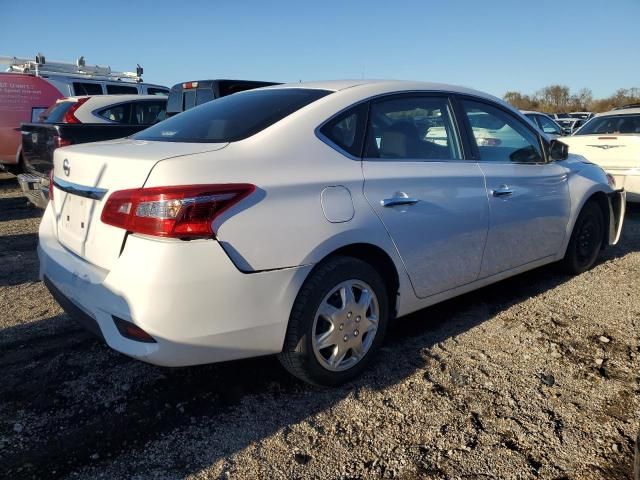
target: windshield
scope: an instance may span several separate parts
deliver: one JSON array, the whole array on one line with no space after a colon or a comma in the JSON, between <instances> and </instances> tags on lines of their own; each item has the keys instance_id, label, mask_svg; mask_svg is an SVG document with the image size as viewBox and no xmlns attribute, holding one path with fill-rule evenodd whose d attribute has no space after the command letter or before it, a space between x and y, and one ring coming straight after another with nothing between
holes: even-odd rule
<instances>
[{"instance_id":1,"label":"windshield","mask_svg":"<svg viewBox=\"0 0 640 480\"><path fill-rule=\"evenodd\" d=\"M597 117L593 118L582 127L575 135L588 135L611 134L640 134L640 113L633 115L612 115Z\"/></svg>"},{"instance_id":2,"label":"windshield","mask_svg":"<svg viewBox=\"0 0 640 480\"><path fill-rule=\"evenodd\" d=\"M41 114L39 118L40 121L46 123L62 123L65 113L77 102L73 101L62 101L54 104Z\"/></svg>"},{"instance_id":3,"label":"windshield","mask_svg":"<svg viewBox=\"0 0 640 480\"><path fill-rule=\"evenodd\" d=\"M253 135L284 118L294 112L331 92L323 90L296 88L286 89L254 90L217 99L191 109L153 126L131 137L143 140L196 143L213 143L238 141Z\"/></svg>"}]
</instances>

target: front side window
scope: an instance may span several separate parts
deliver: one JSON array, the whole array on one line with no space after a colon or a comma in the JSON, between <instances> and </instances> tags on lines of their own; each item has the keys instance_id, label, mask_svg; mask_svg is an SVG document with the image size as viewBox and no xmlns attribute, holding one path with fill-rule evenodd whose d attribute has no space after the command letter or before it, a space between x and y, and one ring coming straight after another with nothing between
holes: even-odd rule
<instances>
[{"instance_id":1,"label":"front side window","mask_svg":"<svg viewBox=\"0 0 640 480\"><path fill-rule=\"evenodd\" d=\"M133 136L137 139L155 141L202 143L233 142L252 136L309 104L331 93L325 90L297 88L283 88L281 89L259 90L249 91L217 99L191 109L179 115L172 117Z\"/></svg>"},{"instance_id":2,"label":"front side window","mask_svg":"<svg viewBox=\"0 0 640 480\"><path fill-rule=\"evenodd\" d=\"M120 123L129 123L129 117L131 105L130 103L125 103L117 105L98 111L98 115L104 118L113 122Z\"/></svg>"},{"instance_id":3,"label":"front side window","mask_svg":"<svg viewBox=\"0 0 640 480\"><path fill-rule=\"evenodd\" d=\"M138 94L138 90L136 86L119 85L107 84L106 86L107 94Z\"/></svg>"},{"instance_id":4,"label":"front side window","mask_svg":"<svg viewBox=\"0 0 640 480\"><path fill-rule=\"evenodd\" d=\"M364 130L367 111L367 104L363 103L340 114L336 117L325 124L320 130L323 135L336 145L353 156L360 157L364 135Z\"/></svg>"},{"instance_id":5,"label":"front side window","mask_svg":"<svg viewBox=\"0 0 640 480\"><path fill-rule=\"evenodd\" d=\"M538 138L525 123L501 109L490 105L486 103L469 100L463 100L462 105L471 127L473 137L477 146L481 161L528 163L538 163L543 162L543 158L540 143Z\"/></svg>"},{"instance_id":6,"label":"front side window","mask_svg":"<svg viewBox=\"0 0 640 480\"><path fill-rule=\"evenodd\" d=\"M102 85L98 83L73 82L74 92L76 96L95 95L102 95L103 93L102 89Z\"/></svg>"},{"instance_id":7,"label":"front side window","mask_svg":"<svg viewBox=\"0 0 640 480\"><path fill-rule=\"evenodd\" d=\"M590 120L579 130L574 135L589 135L612 134L640 134L640 114L629 114L627 115L614 115L595 117Z\"/></svg>"},{"instance_id":8,"label":"front side window","mask_svg":"<svg viewBox=\"0 0 640 480\"><path fill-rule=\"evenodd\" d=\"M447 97L419 96L404 96L394 98L378 100L371 103L366 140L366 158L406 160L442 160L461 159L461 153L454 127L449 103Z\"/></svg>"}]
</instances>

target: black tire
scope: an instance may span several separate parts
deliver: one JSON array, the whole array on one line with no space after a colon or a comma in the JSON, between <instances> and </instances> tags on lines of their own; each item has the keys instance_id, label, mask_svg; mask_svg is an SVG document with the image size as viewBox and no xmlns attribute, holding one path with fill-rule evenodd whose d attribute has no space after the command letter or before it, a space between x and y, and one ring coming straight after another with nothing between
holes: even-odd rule
<instances>
[{"instance_id":1,"label":"black tire","mask_svg":"<svg viewBox=\"0 0 640 480\"><path fill-rule=\"evenodd\" d=\"M385 284L377 270L367 263L355 258L341 256L332 258L312 272L303 285L295 301L290 318L282 352L278 356L280 363L293 375L311 384L326 386L336 386L349 381L358 376L370 363L372 358L384 339L388 322L388 296ZM317 359L313 349L312 339L315 318L321 303L336 287L347 280L359 280L369 285L377 297L378 317L377 329L369 348L359 361L350 368L340 371L330 371Z\"/></svg>"},{"instance_id":2,"label":"black tire","mask_svg":"<svg viewBox=\"0 0 640 480\"><path fill-rule=\"evenodd\" d=\"M563 269L568 273L573 274L580 274L590 269L594 264L602 247L605 231L605 226L604 215L600 206L594 201L588 201L584 206L578 217L574 226L570 240L562 264Z\"/></svg>"}]
</instances>

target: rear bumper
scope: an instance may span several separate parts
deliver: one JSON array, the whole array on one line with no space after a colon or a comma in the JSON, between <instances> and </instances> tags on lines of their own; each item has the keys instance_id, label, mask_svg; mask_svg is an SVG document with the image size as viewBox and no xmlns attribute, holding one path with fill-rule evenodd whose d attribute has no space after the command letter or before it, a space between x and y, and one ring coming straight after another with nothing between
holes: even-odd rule
<instances>
[{"instance_id":1,"label":"rear bumper","mask_svg":"<svg viewBox=\"0 0 640 480\"><path fill-rule=\"evenodd\" d=\"M18 182L26 198L33 204L38 207L43 209L46 208L48 201L48 186L49 182L48 180L37 175L26 173L17 175Z\"/></svg>"},{"instance_id":2,"label":"rear bumper","mask_svg":"<svg viewBox=\"0 0 640 480\"><path fill-rule=\"evenodd\" d=\"M154 364L166 366L182 366L216 362L276 353L281 350L291 309L297 293L311 266L248 274L238 271L217 242L208 240L186 242L157 240L130 236L122 253L111 271L102 270L70 252L56 240L52 209L48 208L41 223L39 244L40 274L64 309L86 326L97 325L98 331L110 347L129 356ZM152 336L157 343L144 343L124 338L115 326L112 315L131 322Z\"/></svg>"},{"instance_id":3,"label":"rear bumper","mask_svg":"<svg viewBox=\"0 0 640 480\"><path fill-rule=\"evenodd\" d=\"M617 244L621 235L626 208L626 192L621 188L608 194L609 202L609 245L613 245Z\"/></svg>"}]
</instances>

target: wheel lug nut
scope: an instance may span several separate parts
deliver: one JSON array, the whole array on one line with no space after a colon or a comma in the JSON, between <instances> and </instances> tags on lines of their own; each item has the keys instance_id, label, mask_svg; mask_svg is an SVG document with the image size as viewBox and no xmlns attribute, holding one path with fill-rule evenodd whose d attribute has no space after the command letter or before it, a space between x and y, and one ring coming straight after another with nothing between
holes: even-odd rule
<instances>
[{"instance_id":1,"label":"wheel lug nut","mask_svg":"<svg viewBox=\"0 0 640 480\"><path fill-rule=\"evenodd\" d=\"M356 322L360 322L361 318L362 317L358 316L356 318Z\"/></svg>"},{"instance_id":2,"label":"wheel lug nut","mask_svg":"<svg viewBox=\"0 0 640 480\"><path fill-rule=\"evenodd\" d=\"M347 314L347 318L351 318L352 316L352 312L348 312Z\"/></svg>"},{"instance_id":3,"label":"wheel lug nut","mask_svg":"<svg viewBox=\"0 0 640 480\"><path fill-rule=\"evenodd\" d=\"M346 343L348 341L348 337L346 334L343 338L343 339Z\"/></svg>"},{"instance_id":4,"label":"wheel lug nut","mask_svg":"<svg viewBox=\"0 0 640 480\"><path fill-rule=\"evenodd\" d=\"M353 332L354 336L358 336L359 332L360 331L356 330Z\"/></svg>"},{"instance_id":5,"label":"wheel lug nut","mask_svg":"<svg viewBox=\"0 0 640 480\"><path fill-rule=\"evenodd\" d=\"M340 324L339 329L339 330L343 330L344 328L344 324Z\"/></svg>"}]
</instances>

